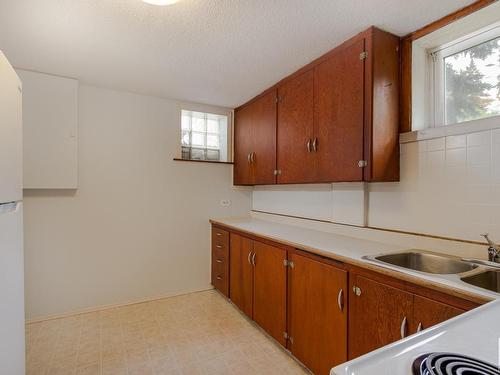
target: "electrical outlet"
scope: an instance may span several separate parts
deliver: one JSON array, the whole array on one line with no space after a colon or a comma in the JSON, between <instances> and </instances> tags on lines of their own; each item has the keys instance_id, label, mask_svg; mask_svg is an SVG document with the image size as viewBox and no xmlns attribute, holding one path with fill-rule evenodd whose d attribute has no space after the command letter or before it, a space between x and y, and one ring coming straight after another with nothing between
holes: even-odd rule
<instances>
[{"instance_id":1,"label":"electrical outlet","mask_svg":"<svg viewBox=\"0 0 500 375\"><path fill-rule=\"evenodd\" d=\"M231 205L231 200L227 199L222 199L221 201L220 199L220 204L221 206L225 206L226 207Z\"/></svg>"}]
</instances>

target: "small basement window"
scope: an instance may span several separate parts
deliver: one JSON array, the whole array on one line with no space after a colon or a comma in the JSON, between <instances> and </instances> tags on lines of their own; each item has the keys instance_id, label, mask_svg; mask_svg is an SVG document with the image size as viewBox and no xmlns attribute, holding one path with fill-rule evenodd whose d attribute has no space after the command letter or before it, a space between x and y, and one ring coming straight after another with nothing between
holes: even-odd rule
<instances>
[{"instance_id":1,"label":"small basement window","mask_svg":"<svg viewBox=\"0 0 500 375\"><path fill-rule=\"evenodd\" d=\"M227 115L224 115L186 110L181 110L181 158L185 160L191 160L214 161L225 162L229 161L229 152L228 129L229 119Z\"/></svg>"},{"instance_id":2,"label":"small basement window","mask_svg":"<svg viewBox=\"0 0 500 375\"><path fill-rule=\"evenodd\" d=\"M500 25L476 32L433 50L429 52L430 74L430 86L432 94L430 106L431 112L431 121L435 126L452 125L474 120L481 120L500 115Z\"/></svg>"}]
</instances>

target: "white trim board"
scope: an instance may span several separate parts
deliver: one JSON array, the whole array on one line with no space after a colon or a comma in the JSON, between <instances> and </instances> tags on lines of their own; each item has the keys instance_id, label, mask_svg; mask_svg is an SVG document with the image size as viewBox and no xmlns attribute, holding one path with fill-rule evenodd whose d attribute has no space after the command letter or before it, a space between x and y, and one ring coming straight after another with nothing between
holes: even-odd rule
<instances>
[{"instance_id":1,"label":"white trim board","mask_svg":"<svg viewBox=\"0 0 500 375\"><path fill-rule=\"evenodd\" d=\"M496 129L500 128L500 116L497 116L489 118L469 121L454 125L450 125L417 130L400 134L400 144L413 142L456 135L461 135L484 131Z\"/></svg>"}]
</instances>

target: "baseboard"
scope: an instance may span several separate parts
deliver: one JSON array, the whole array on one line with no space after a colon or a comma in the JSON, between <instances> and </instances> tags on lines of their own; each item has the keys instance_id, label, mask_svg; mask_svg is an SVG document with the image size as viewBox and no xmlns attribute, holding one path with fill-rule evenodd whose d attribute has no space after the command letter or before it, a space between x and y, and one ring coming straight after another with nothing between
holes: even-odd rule
<instances>
[{"instance_id":1,"label":"baseboard","mask_svg":"<svg viewBox=\"0 0 500 375\"><path fill-rule=\"evenodd\" d=\"M63 318L85 314L95 312L142 303L155 301L159 300L173 297L183 295L202 292L214 289L213 286L207 286L206 288L183 291L153 297L149 297L141 299L131 301L123 303L104 305L88 308L83 309L61 314L49 315L49 316L31 319L27 319L25 323L28 324L38 323L51 320Z\"/></svg>"}]
</instances>

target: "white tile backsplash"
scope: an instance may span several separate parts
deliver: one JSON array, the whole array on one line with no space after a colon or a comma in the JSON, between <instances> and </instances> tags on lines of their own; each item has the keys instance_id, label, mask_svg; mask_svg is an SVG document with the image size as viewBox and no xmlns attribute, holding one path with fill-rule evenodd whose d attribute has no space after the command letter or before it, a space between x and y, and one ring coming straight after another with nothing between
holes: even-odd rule
<instances>
[{"instance_id":1,"label":"white tile backsplash","mask_svg":"<svg viewBox=\"0 0 500 375\"><path fill-rule=\"evenodd\" d=\"M267 212L286 213L293 215L358 225L360 218L365 217L368 226L451 237L472 240L481 240L480 233L489 232L500 241L500 128L463 135L457 135L401 144L401 181L396 183L350 184L317 185L322 189L314 190L309 184L307 188L302 187L291 194L288 187L273 187L272 194L265 188L256 188L254 192L254 208ZM360 194L360 189L363 185L367 195Z\"/></svg>"}]
</instances>

